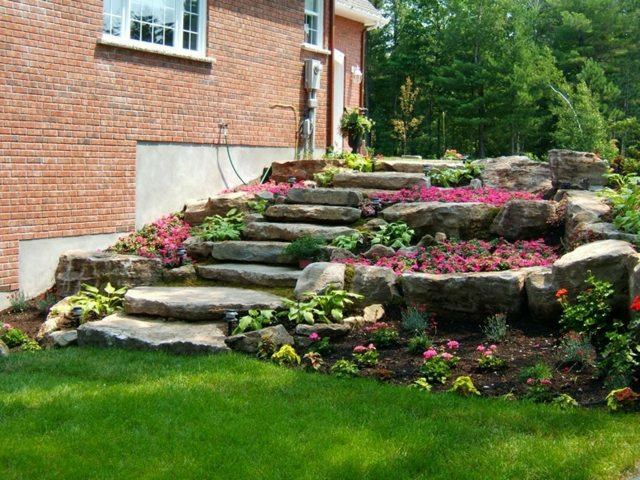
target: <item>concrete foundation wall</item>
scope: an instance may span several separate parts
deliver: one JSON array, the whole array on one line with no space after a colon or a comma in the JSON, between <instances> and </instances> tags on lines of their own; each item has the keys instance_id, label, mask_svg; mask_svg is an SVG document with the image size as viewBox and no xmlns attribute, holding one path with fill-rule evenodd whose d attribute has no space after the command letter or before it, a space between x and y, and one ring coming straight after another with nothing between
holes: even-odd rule
<instances>
[{"instance_id":1,"label":"concrete foundation wall","mask_svg":"<svg viewBox=\"0 0 640 480\"><path fill-rule=\"evenodd\" d=\"M19 243L19 277L20 291L29 298L36 296L53 286L55 273L59 257L64 252L70 250L95 250L107 248L123 235L122 233L93 235L21 241ZM2 297L0 297L0 310L2 305Z\"/></svg>"},{"instance_id":2,"label":"concrete foundation wall","mask_svg":"<svg viewBox=\"0 0 640 480\"><path fill-rule=\"evenodd\" d=\"M140 143L137 148L136 171L136 229L166 214L180 210L188 200L204 198L241 184L241 181L233 170L225 146L181 144ZM294 148L230 146L229 150L231 158L240 177L247 182L259 178L264 169L275 161L281 162L294 160Z\"/></svg>"}]
</instances>

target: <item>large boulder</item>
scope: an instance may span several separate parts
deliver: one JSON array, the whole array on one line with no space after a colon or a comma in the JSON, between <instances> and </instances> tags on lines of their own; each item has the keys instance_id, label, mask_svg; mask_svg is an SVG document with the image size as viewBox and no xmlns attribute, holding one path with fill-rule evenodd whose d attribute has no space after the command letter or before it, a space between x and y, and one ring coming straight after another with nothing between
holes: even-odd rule
<instances>
[{"instance_id":1,"label":"large boulder","mask_svg":"<svg viewBox=\"0 0 640 480\"><path fill-rule=\"evenodd\" d=\"M256 353L263 338L269 338L275 347L279 348L284 345L294 345L294 338L289 334L284 326L280 325L268 327L258 330L227 337L225 341L228 347L234 350L252 354Z\"/></svg>"},{"instance_id":2,"label":"large boulder","mask_svg":"<svg viewBox=\"0 0 640 480\"><path fill-rule=\"evenodd\" d=\"M345 189L331 188L293 188L288 191L286 201L293 204L305 204L324 205L337 206L358 207L364 198L363 194L357 191Z\"/></svg>"},{"instance_id":3,"label":"large boulder","mask_svg":"<svg viewBox=\"0 0 640 480\"><path fill-rule=\"evenodd\" d=\"M251 198L249 194L245 192L232 192L230 193L224 193L205 199L197 200L189 202L183 207L184 219L189 225L198 225L202 223L205 218L215 215L225 216L229 210L234 209L241 211L248 211L247 201Z\"/></svg>"},{"instance_id":4,"label":"large boulder","mask_svg":"<svg viewBox=\"0 0 640 480\"><path fill-rule=\"evenodd\" d=\"M465 203L422 202L416 203L399 203L387 208L383 212L384 219L389 222L403 221L422 235L427 234L445 233L448 237L471 238L481 238L488 237L492 223L499 210L494 206L479 202Z\"/></svg>"},{"instance_id":5,"label":"large boulder","mask_svg":"<svg viewBox=\"0 0 640 480\"><path fill-rule=\"evenodd\" d=\"M541 238L551 229L554 216L556 212L556 202L544 201L520 200L515 199L508 202L494 220L491 229L492 233L510 240L530 239Z\"/></svg>"},{"instance_id":6,"label":"large boulder","mask_svg":"<svg viewBox=\"0 0 640 480\"><path fill-rule=\"evenodd\" d=\"M407 173L423 173L426 166L431 170L458 169L462 169L465 165L462 160L425 159L393 158L395 159L385 159L376 163L376 171L391 171Z\"/></svg>"},{"instance_id":7,"label":"large boulder","mask_svg":"<svg viewBox=\"0 0 640 480\"><path fill-rule=\"evenodd\" d=\"M554 188L573 189L582 189L587 190L592 187L601 187L606 185L607 180L603 177L609 171L609 166L607 162L601 159L594 153L581 152L566 150L551 150L549 153L549 163L551 171L551 177Z\"/></svg>"},{"instance_id":8,"label":"large boulder","mask_svg":"<svg viewBox=\"0 0 640 480\"><path fill-rule=\"evenodd\" d=\"M554 280L556 287L569 290L570 298L574 299L585 287L585 282L590 272L599 280L607 281L613 284L616 294L614 301L615 306L624 310L627 306L629 294L629 278L638 262L638 256L632 245L626 242L617 240L603 240L584 245L565 255L556 261L552 268Z\"/></svg>"},{"instance_id":9,"label":"large boulder","mask_svg":"<svg viewBox=\"0 0 640 480\"><path fill-rule=\"evenodd\" d=\"M183 244L189 258L198 260L207 259L211 259L212 250L214 242L210 241L207 241L195 236L191 236Z\"/></svg>"},{"instance_id":10,"label":"large boulder","mask_svg":"<svg viewBox=\"0 0 640 480\"><path fill-rule=\"evenodd\" d=\"M406 303L417 305L424 305L431 311L437 314L470 316L476 318L498 313L520 313L524 304L524 285L528 270L524 270L479 273L431 274L411 273L402 275L400 281Z\"/></svg>"},{"instance_id":11,"label":"large boulder","mask_svg":"<svg viewBox=\"0 0 640 480\"><path fill-rule=\"evenodd\" d=\"M514 191L527 191L542 194L546 194L552 190L551 177L548 164L532 160L525 156L508 156L475 161L483 168L481 176L484 186L493 188L504 189Z\"/></svg>"},{"instance_id":12,"label":"large boulder","mask_svg":"<svg viewBox=\"0 0 640 480\"><path fill-rule=\"evenodd\" d=\"M556 297L557 288L554 281L552 269L549 267L538 267L532 268L526 279L525 285L528 304L528 308L533 320L538 321L550 321L557 320L561 314L561 307Z\"/></svg>"},{"instance_id":13,"label":"large boulder","mask_svg":"<svg viewBox=\"0 0 640 480\"><path fill-rule=\"evenodd\" d=\"M298 160L300 161L278 162L274 162L272 165L272 171L270 179L278 183L282 183L287 182L290 177L295 177L297 181L313 180L315 174L320 172L327 167L337 165L337 161L327 160Z\"/></svg>"},{"instance_id":14,"label":"large boulder","mask_svg":"<svg viewBox=\"0 0 640 480\"><path fill-rule=\"evenodd\" d=\"M339 289L344 289L345 283L345 277L346 265L338 263L319 262L311 264L304 269L296 284L295 291L296 298L301 299L305 299L315 294L321 293L330 288Z\"/></svg>"},{"instance_id":15,"label":"large boulder","mask_svg":"<svg viewBox=\"0 0 640 480\"><path fill-rule=\"evenodd\" d=\"M72 322L69 316L72 307L69 296L53 305L50 309L45 322L42 323L36 336L36 340L39 342L43 342L49 335L64 328L72 326Z\"/></svg>"},{"instance_id":16,"label":"large boulder","mask_svg":"<svg viewBox=\"0 0 640 480\"><path fill-rule=\"evenodd\" d=\"M44 343L51 346L55 348L65 348L77 344L78 335L77 330L73 329L74 330L69 330L57 331L52 333L47 336Z\"/></svg>"},{"instance_id":17,"label":"large boulder","mask_svg":"<svg viewBox=\"0 0 640 480\"><path fill-rule=\"evenodd\" d=\"M339 324L335 323L326 324L322 323L318 323L313 325L301 324L297 325L295 329L295 335L307 337L314 333L323 338L326 337L334 339L346 336L351 330L350 325L342 323Z\"/></svg>"},{"instance_id":18,"label":"large boulder","mask_svg":"<svg viewBox=\"0 0 640 480\"><path fill-rule=\"evenodd\" d=\"M124 255L108 252L69 251L61 255L56 272L56 292L59 297L65 297L77 293L84 282L100 288L109 283L117 287L132 287L144 285L149 285L159 282L163 276L163 267L160 260L153 258L147 258L131 255Z\"/></svg>"},{"instance_id":19,"label":"large boulder","mask_svg":"<svg viewBox=\"0 0 640 480\"><path fill-rule=\"evenodd\" d=\"M398 302L401 298L398 286L398 277L392 270L383 267L367 266L355 266L350 288L351 292L363 295L364 298L361 303L365 305L378 304L388 304Z\"/></svg>"},{"instance_id":20,"label":"large boulder","mask_svg":"<svg viewBox=\"0 0 640 480\"><path fill-rule=\"evenodd\" d=\"M178 354L215 353L229 350L225 343L224 324L220 323L199 323L195 324L167 321L155 318L141 317L132 317L121 313L117 313L97 322L91 322L81 325L78 329L78 345L83 346L118 347L141 350L160 350Z\"/></svg>"}]
</instances>

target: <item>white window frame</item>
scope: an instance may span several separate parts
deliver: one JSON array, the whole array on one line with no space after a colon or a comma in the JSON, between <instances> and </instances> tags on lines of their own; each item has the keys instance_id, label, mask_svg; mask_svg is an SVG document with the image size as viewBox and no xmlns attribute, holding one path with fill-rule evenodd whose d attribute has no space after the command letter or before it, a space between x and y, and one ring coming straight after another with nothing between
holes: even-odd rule
<instances>
[{"instance_id":1,"label":"white window frame","mask_svg":"<svg viewBox=\"0 0 640 480\"><path fill-rule=\"evenodd\" d=\"M311 46L316 47L323 48L324 44L324 0L317 0L318 4L318 11L307 10L305 1L304 8L305 15L304 22L305 33L304 43ZM307 37L306 26L306 16L308 15L317 17L318 22L317 37L317 42L313 43L307 42L306 35Z\"/></svg>"},{"instance_id":2,"label":"white window frame","mask_svg":"<svg viewBox=\"0 0 640 480\"><path fill-rule=\"evenodd\" d=\"M135 48L139 47L143 49L172 54L198 55L205 56L207 43L206 41L207 33L206 29L207 25L207 8L208 0L199 0L198 23L198 41L197 50L184 48L184 31L183 26L185 9L184 11L184 0L176 0L176 23L174 37L174 45L170 46L162 45L131 38L131 0L123 0L121 16L122 20L121 31L121 35L114 35L104 32L102 38L107 42L113 44L118 44ZM104 8L102 14L104 20Z\"/></svg>"}]
</instances>

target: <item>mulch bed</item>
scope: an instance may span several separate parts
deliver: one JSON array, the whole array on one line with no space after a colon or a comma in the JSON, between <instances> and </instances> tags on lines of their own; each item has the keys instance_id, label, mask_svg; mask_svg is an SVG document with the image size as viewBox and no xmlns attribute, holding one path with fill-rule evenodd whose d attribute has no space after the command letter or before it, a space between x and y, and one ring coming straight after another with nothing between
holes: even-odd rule
<instances>
[{"instance_id":1,"label":"mulch bed","mask_svg":"<svg viewBox=\"0 0 640 480\"><path fill-rule=\"evenodd\" d=\"M34 308L31 308L21 313L14 313L9 310L7 310L0 312L0 324L7 323L25 332L30 338L34 338L43 322L46 320L47 313L38 310Z\"/></svg>"}]
</instances>

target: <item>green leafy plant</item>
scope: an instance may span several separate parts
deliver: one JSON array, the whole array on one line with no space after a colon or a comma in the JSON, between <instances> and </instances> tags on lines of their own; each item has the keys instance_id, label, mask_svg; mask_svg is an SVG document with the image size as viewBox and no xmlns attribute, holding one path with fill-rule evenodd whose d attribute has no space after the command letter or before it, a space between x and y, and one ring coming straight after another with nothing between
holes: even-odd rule
<instances>
[{"instance_id":1,"label":"green leafy plant","mask_svg":"<svg viewBox=\"0 0 640 480\"><path fill-rule=\"evenodd\" d=\"M57 301L56 296L50 293L46 293L44 296L37 301L36 307L38 311L44 314L48 313L52 306L56 304Z\"/></svg>"},{"instance_id":2,"label":"green leafy plant","mask_svg":"<svg viewBox=\"0 0 640 480\"><path fill-rule=\"evenodd\" d=\"M373 367L377 365L379 358L379 354L376 348L372 343L367 346L361 345L354 347L353 352L353 356L358 365L365 367Z\"/></svg>"},{"instance_id":3,"label":"green leafy plant","mask_svg":"<svg viewBox=\"0 0 640 480\"><path fill-rule=\"evenodd\" d=\"M600 195L606 198L611 202L614 216L614 225L621 230L634 234L640 234L640 177L636 174L624 175L616 174L612 174L607 176L610 182L615 185L614 189L609 188L602 191Z\"/></svg>"},{"instance_id":4,"label":"green leafy plant","mask_svg":"<svg viewBox=\"0 0 640 480\"><path fill-rule=\"evenodd\" d=\"M283 299L283 306L287 309L279 314L285 317L291 322L295 324L308 324L312 325L316 323L321 323L325 318L322 311L317 308L317 303L313 299L309 301L295 301L287 299Z\"/></svg>"},{"instance_id":5,"label":"green leafy plant","mask_svg":"<svg viewBox=\"0 0 640 480\"><path fill-rule=\"evenodd\" d=\"M426 378L422 377L421 377L417 379L409 386L413 388L426 392L431 392L432 390L432 385L428 382Z\"/></svg>"},{"instance_id":6,"label":"green leafy plant","mask_svg":"<svg viewBox=\"0 0 640 480\"><path fill-rule=\"evenodd\" d=\"M593 366L595 362L595 351L589 339L588 335L584 335L573 332L569 332L563 336L559 345L559 353L562 364L580 367Z\"/></svg>"},{"instance_id":7,"label":"green leafy plant","mask_svg":"<svg viewBox=\"0 0 640 480\"><path fill-rule=\"evenodd\" d=\"M432 327L432 314L426 312L423 308L415 306L411 306L401 312L401 322L403 330L417 335L418 334L426 332Z\"/></svg>"},{"instance_id":8,"label":"green leafy plant","mask_svg":"<svg viewBox=\"0 0 640 480\"><path fill-rule=\"evenodd\" d=\"M314 261L320 258L324 253L324 248L326 243L322 238L311 236L303 236L290 243L285 249L283 253L298 260L307 260Z\"/></svg>"},{"instance_id":9,"label":"green leafy plant","mask_svg":"<svg viewBox=\"0 0 640 480\"><path fill-rule=\"evenodd\" d=\"M395 222L380 226L378 231L373 234L371 241L372 245L382 245L396 249L405 248L411 245L412 238L416 232L403 222Z\"/></svg>"},{"instance_id":10,"label":"green leafy plant","mask_svg":"<svg viewBox=\"0 0 640 480\"><path fill-rule=\"evenodd\" d=\"M267 360L271 358L276 351L276 345L271 335L262 335L257 349L257 357L263 360Z\"/></svg>"},{"instance_id":11,"label":"green leafy plant","mask_svg":"<svg viewBox=\"0 0 640 480\"><path fill-rule=\"evenodd\" d=\"M255 198L255 199L247 202L247 207L252 211L259 214L263 214L269 206L269 201L265 199L261 198Z\"/></svg>"},{"instance_id":12,"label":"green leafy plant","mask_svg":"<svg viewBox=\"0 0 640 480\"><path fill-rule=\"evenodd\" d=\"M318 173L314 174L314 180L319 187L329 187L332 185L334 176L339 173L344 172L349 170L341 167L328 166Z\"/></svg>"},{"instance_id":13,"label":"green leafy plant","mask_svg":"<svg viewBox=\"0 0 640 480\"><path fill-rule=\"evenodd\" d=\"M308 348L309 351L318 353L324 356L328 355L333 352L333 347L330 342L330 337L320 337L317 333L313 332L309 337L311 343Z\"/></svg>"},{"instance_id":14,"label":"green leafy plant","mask_svg":"<svg viewBox=\"0 0 640 480\"><path fill-rule=\"evenodd\" d=\"M295 349L290 345L284 345L272 355L271 359L276 363L283 366L296 366L301 364L301 360L300 356L296 353Z\"/></svg>"},{"instance_id":15,"label":"green leafy plant","mask_svg":"<svg viewBox=\"0 0 640 480\"><path fill-rule=\"evenodd\" d=\"M497 349L497 345L490 345L488 348L483 345L479 345L476 350L481 353L478 359L478 369L481 371L498 371L507 368L507 362L496 354Z\"/></svg>"},{"instance_id":16,"label":"green leafy plant","mask_svg":"<svg viewBox=\"0 0 640 480\"><path fill-rule=\"evenodd\" d=\"M560 394L553 399L551 403L556 406L563 410L568 410L579 407L578 402L574 398L567 394Z\"/></svg>"},{"instance_id":17,"label":"green leafy plant","mask_svg":"<svg viewBox=\"0 0 640 480\"><path fill-rule=\"evenodd\" d=\"M29 309L29 303L25 296L22 292L17 292L9 297L10 307L10 311L14 313L23 313Z\"/></svg>"},{"instance_id":18,"label":"green leafy plant","mask_svg":"<svg viewBox=\"0 0 640 480\"><path fill-rule=\"evenodd\" d=\"M302 360L303 364L307 370L314 371L319 371L322 367L324 365L324 361L322 355L318 352L312 351L304 355Z\"/></svg>"},{"instance_id":19,"label":"green leafy plant","mask_svg":"<svg viewBox=\"0 0 640 480\"><path fill-rule=\"evenodd\" d=\"M332 289L328 289L325 293L312 297L312 301L316 304L318 308L322 313L325 323L335 322L340 323L344 320L344 311L354 304L354 302L364 299L363 295L352 293L344 290Z\"/></svg>"},{"instance_id":20,"label":"green leafy plant","mask_svg":"<svg viewBox=\"0 0 640 480\"><path fill-rule=\"evenodd\" d=\"M37 352L42 350L41 346L35 341L31 339L28 339L27 341L23 343L20 347L21 351L28 352Z\"/></svg>"},{"instance_id":21,"label":"green leafy plant","mask_svg":"<svg viewBox=\"0 0 640 480\"><path fill-rule=\"evenodd\" d=\"M351 251L355 250L360 246L364 244L364 237L361 233L357 232L350 235L342 235L335 238L332 243L333 246Z\"/></svg>"},{"instance_id":22,"label":"green leafy plant","mask_svg":"<svg viewBox=\"0 0 640 480\"><path fill-rule=\"evenodd\" d=\"M453 364L440 356L435 356L435 357L425 360L420 370L429 384L433 384L438 383L443 384L448 380L451 375L451 369Z\"/></svg>"},{"instance_id":23,"label":"green leafy plant","mask_svg":"<svg viewBox=\"0 0 640 480\"><path fill-rule=\"evenodd\" d=\"M0 327L0 339L5 343L7 347L12 348L22 347L21 346L29 341L29 338L23 331L8 324L5 324Z\"/></svg>"},{"instance_id":24,"label":"green leafy plant","mask_svg":"<svg viewBox=\"0 0 640 480\"><path fill-rule=\"evenodd\" d=\"M449 391L450 392L464 397L475 396L480 396L480 393L475 386L470 376L460 376L454 381L452 386Z\"/></svg>"},{"instance_id":25,"label":"green leafy plant","mask_svg":"<svg viewBox=\"0 0 640 480\"><path fill-rule=\"evenodd\" d=\"M504 340L508 333L507 315L502 313L490 316L486 319L482 327L482 331L489 342L500 342Z\"/></svg>"},{"instance_id":26,"label":"green leafy plant","mask_svg":"<svg viewBox=\"0 0 640 480\"><path fill-rule=\"evenodd\" d=\"M366 135L370 133L374 125L373 121L367 117L361 114L360 108L355 108L345 111L340 121L340 129L343 136L347 137L351 148L356 152L360 149L362 141Z\"/></svg>"},{"instance_id":27,"label":"green leafy plant","mask_svg":"<svg viewBox=\"0 0 640 480\"><path fill-rule=\"evenodd\" d=\"M428 335L424 333L409 338L407 348L408 352L412 354L421 354L428 349L433 346L433 339Z\"/></svg>"},{"instance_id":28,"label":"green leafy plant","mask_svg":"<svg viewBox=\"0 0 640 480\"><path fill-rule=\"evenodd\" d=\"M207 241L229 241L240 240L242 234L245 228L244 214L235 209L230 209L225 216L217 215L211 216L206 218L201 225L192 229L192 235Z\"/></svg>"},{"instance_id":29,"label":"green leafy plant","mask_svg":"<svg viewBox=\"0 0 640 480\"><path fill-rule=\"evenodd\" d=\"M339 359L331 368L331 373L341 378L352 377L357 375L359 371L358 366L353 362L349 360L343 359Z\"/></svg>"},{"instance_id":30,"label":"green leafy plant","mask_svg":"<svg viewBox=\"0 0 640 480\"><path fill-rule=\"evenodd\" d=\"M368 340L372 343L380 348L390 347L396 344L399 340L399 334L397 330L385 322L378 322L365 328L368 335Z\"/></svg>"},{"instance_id":31,"label":"green leafy plant","mask_svg":"<svg viewBox=\"0 0 640 480\"><path fill-rule=\"evenodd\" d=\"M238 325L231 334L235 335L249 331L261 330L265 326L271 324L275 317L275 312L272 310L249 310L247 315L240 319Z\"/></svg>"},{"instance_id":32,"label":"green leafy plant","mask_svg":"<svg viewBox=\"0 0 640 480\"><path fill-rule=\"evenodd\" d=\"M606 385L611 388L622 388L630 385L634 378L634 374L640 363L638 360L638 346L635 342L633 332L620 333L613 331L607 333L607 344L602 352L601 357L598 363L598 367L605 380Z\"/></svg>"},{"instance_id":33,"label":"green leafy plant","mask_svg":"<svg viewBox=\"0 0 640 480\"><path fill-rule=\"evenodd\" d=\"M640 394L635 393L630 387L621 388L613 390L607 395L606 399L607 407L613 412L630 409L637 405L640 398Z\"/></svg>"},{"instance_id":34,"label":"green leafy plant","mask_svg":"<svg viewBox=\"0 0 640 480\"><path fill-rule=\"evenodd\" d=\"M524 367L521 371L519 375L519 379L521 382L525 382L530 379L539 380L551 380L553 377L553 371L550 366L543 362L539 362L532 366Z\"/></svg>"},{"instance_id":35,"label":"green leafy plant","mask_svg":"<svg viewBox=\"0 0 640 480\"><path fill-rule=\"evenodd\" d=\"M124 296L127 290L126 288L115 289L109 282L102 291L98 288L87 284L82 284L80 292L69 299L70 308L80 307L83 311L82 318L83 323L92 318L102 318L122 310L124 302Z\"/></svg>"},{"instance_id":36,"label":"green leafy plant","mask_svg":"<svg viewBox=\"0 0 640 480\"><path fill-rule=\"evenodd\" d=\"M482 167L478 164L467 162L460 168L454 168L434 169L429 172L429 177L433 186L443 187L447 188L467 185L474 179L479 177L482 173Z\"/></svg>"}]
</instances>

